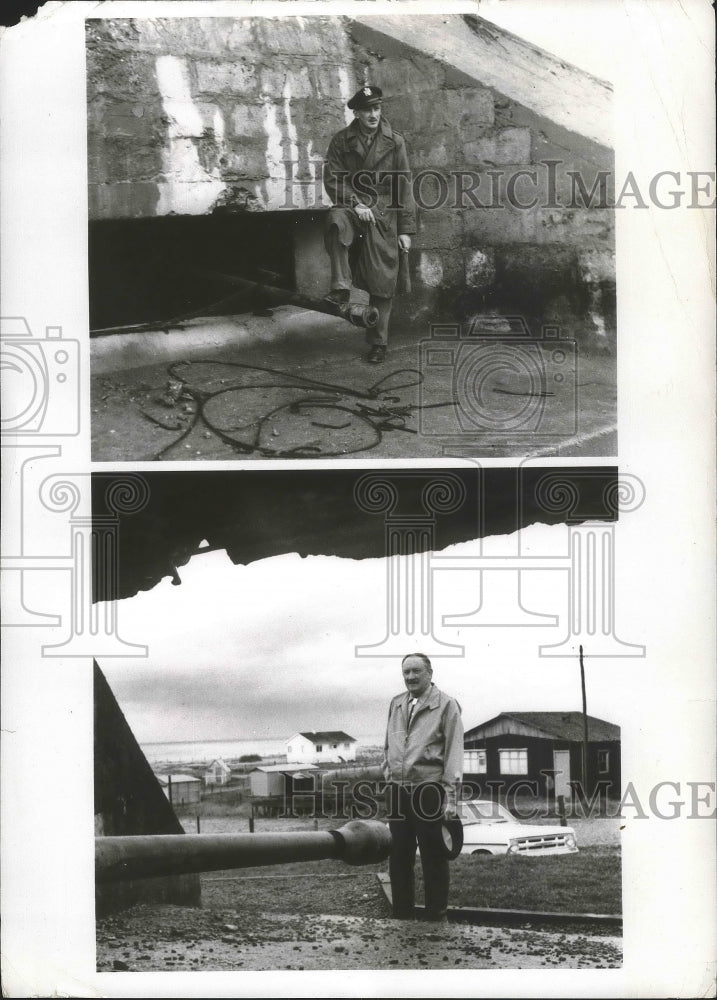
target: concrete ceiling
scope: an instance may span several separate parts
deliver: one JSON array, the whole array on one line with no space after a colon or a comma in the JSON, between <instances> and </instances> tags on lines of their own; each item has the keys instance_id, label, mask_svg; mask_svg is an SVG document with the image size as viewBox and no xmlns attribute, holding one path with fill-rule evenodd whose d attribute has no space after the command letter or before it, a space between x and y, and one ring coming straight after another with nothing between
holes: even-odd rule
<instances>
[{"instance_id":1,"label":"concrete ceiling","mask_svg":"<svg viewBox=\"0 0 717 1000\"><path fill-rule=\"evenodd\" d=\"M386 554L386 523L427 526L418 548L439 550L456 543L492 534L507 534L529 524L614 518L605 498L618 473L615 467L552 469L543 467L518 469L488 468L358 470L354 469L258 471L148 472L139 474L148 494L142 510L117 515L119 528L119 577L100 566L95 574L95 600L129 597L151 587L186 563L205 540L213 548L225 549L233 562L243 564L283 553L324 554L354 559L381 558ZM93 517L106 523L122 474L97 472L93 476ZM548 486L569 481L570 487L546 501ZM395 494L395 503L387 516L381 501ZM553 501L558 496L571 497L569 509Z\"/></svg>"}]
</instances>

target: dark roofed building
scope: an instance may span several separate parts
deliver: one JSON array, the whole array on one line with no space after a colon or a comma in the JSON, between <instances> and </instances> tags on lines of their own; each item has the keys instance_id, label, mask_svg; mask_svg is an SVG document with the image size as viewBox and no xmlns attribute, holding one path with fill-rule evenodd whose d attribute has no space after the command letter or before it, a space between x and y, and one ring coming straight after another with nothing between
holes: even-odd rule
<instances>
[{"instance_id":1,"label":"dark roofed building","mask_svg":"<svg viewBox=\"0 0 717 1000\"><path fill-rule=\"evenodd\" d=\"M286 741L287 753L287 762L338 763L354 760L356 751L357 740L339 729L338 731L304 732L298 732Z\"/></svg>"},{"instance_id":2,"label":"dark roofed building","mask_svg":"<svg viewBox=\"0 0 717 1000\"><path fill-rule=\"evenodd\" d=\"M564 795L569 800L573 794L571 782L580 781L589 796L599 785L602 793L612 797L620 797L620 726L588 715L587 780L582 781L583 715L578 711L561 711L525 712L505 712L467 731L464 737L464 781L485 796L497 792L506 793L520 786L542 796Z\"/></svg>"}]
</instances>

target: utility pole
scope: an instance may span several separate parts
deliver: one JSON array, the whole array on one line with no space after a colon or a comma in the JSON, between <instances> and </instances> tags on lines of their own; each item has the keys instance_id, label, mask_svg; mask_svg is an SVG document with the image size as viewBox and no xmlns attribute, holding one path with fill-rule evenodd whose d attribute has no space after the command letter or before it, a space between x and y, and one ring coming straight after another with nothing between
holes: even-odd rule
<instances>
[{"instance_id":1,"label":"utility pole","mask_svg":"<svg viewBox=\"0 0 717 1000\"><path fill-rule=\"evenodd\" d=\"M589 795L587 771L588 755L588 722L586 698L586 690L583 651L583 646L579 645L579 657L581 681L582 701L583 727L582 762L582 769L583 791L586 797Z\"/></svg>"}]
</instances>

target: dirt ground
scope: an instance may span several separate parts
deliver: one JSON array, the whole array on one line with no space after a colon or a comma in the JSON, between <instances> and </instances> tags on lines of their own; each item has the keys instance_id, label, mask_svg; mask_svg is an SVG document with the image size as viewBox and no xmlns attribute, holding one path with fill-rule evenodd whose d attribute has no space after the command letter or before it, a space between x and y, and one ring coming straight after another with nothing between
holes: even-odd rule
<instances>
[{"instance_id":1,"label":"dirt ground","mask_svg":"<svg viewBox=\"0 0 717 1000\"><path fill-rule=\"evenodd\" d=\"M356 459L555 455L610 456L616 454L616 363L613 355L547 342L507 348L505 343L454 343L450 362L445 344L438 353L411 329L394 332L385 364L367 365L363 331L338 318L282 306L269 317L246 316L200 320L164 342L162 333L136 339L136 351L118 335L93 341L91 393L93 460L112 461L260 459L352 456Z\"/></svg>"},{"instance_id":2,"label":"dirt ground","mask_svg":"<svg viewBox=\"0 0 717 1000\"><path fill-rule=\"evenodd\" d=\"M360 916L346 916L244 913L229 909L212 911L164 905L159 922L155 908L141 904L123 914L105 919L97 930L97 971L183 970L187 971L244 970L438 969L619 968L622 958L620 938L552 931L479 927L454 924L445 925Z\"/></svg>"}]
</instances>

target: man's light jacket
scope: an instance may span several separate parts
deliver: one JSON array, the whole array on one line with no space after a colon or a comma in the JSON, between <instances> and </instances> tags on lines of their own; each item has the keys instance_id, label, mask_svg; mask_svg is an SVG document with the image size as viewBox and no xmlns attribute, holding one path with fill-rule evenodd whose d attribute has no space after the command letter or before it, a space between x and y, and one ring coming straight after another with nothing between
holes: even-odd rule
<instances>
[{"instance_id":1,"label":"man's light jacket","mask_svg":"<svg viewBox=\"0 0 717 1000\"><path fill-rule=\"evenodd\" d=\"M463 729L460 706L457 701L431 684L430 688L419 700L414 710L410 726L408 722L410 696L407 691L394 697L390 703L384 751L384 775L387 780L404 785L413 785L431 780L441 783L446 790L447 804L455 805L456 797L463 770Z\"/></svg>"}]
</instances>

